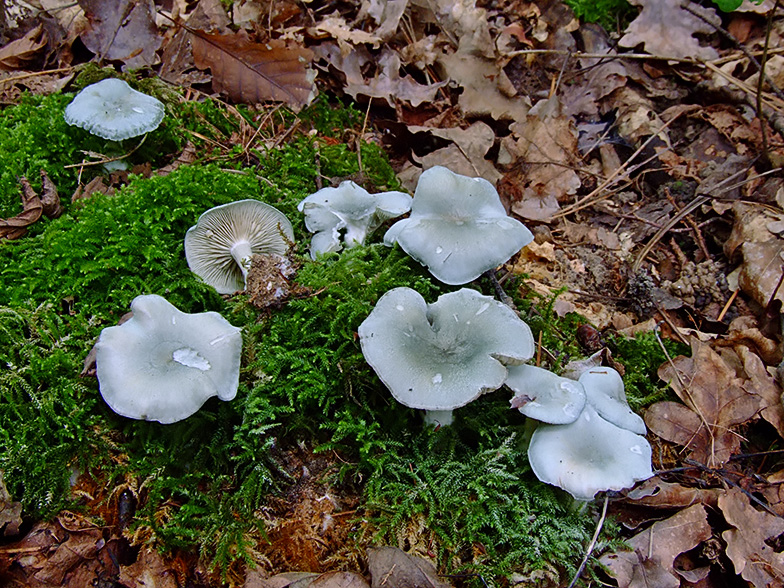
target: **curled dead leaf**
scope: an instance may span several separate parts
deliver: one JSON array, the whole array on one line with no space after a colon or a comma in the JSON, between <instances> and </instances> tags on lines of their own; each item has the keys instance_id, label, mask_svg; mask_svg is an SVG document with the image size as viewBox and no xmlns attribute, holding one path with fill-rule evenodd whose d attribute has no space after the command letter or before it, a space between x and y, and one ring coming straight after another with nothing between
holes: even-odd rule
<instances>
[{"instance_id":1,"label":"curled dead leaf","mask_svg":"<svg viewBox=\"0 0 784 588\"><path fill-rule=\"evenodd\" d=\"M264 44L251 41L244 31L223 35L190 30L195 65L200 69L210 68L213 77L212 82L214 91L224 93L235 102L254 104L271 100L284 102L294 109L298 109L310 103L315 95L315 71L309 67L314 54L308 49L278 40L271 40Z\"/></svg>"}]
</instances>

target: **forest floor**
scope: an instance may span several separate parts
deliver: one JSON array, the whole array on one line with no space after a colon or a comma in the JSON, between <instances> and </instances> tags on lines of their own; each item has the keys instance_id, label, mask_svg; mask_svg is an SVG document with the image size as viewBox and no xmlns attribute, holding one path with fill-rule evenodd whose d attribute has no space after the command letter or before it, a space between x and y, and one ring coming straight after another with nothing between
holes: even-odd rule
<instances>
[{"instance_id":1,"label":"forest floor","mask_svg":"<svg viewBox=\"0 0 784 588\"><path fill-rule=\"evenodd\" d=\"M676 341L692 351L665 360L657 371L670 396L642 407L657 475L594 509L595 524L613 519L628 546L597 553L587 585L602 578L621 587L784 586L784 409L781 402L784 248L784 11L778 2L743 3L737 11L723 12L709 2L637 0L601 25L582 21L567 4L545 0L308 2L249 0L231 3L209 0L146 3L40 0L0 6L0 102L11 107L25 95L67 92L87 61L159 78L180 92L184 103L211 95L228 107L274 102L260 114L272 118L279 107L300 111L316 93L352 103L363 116L360 132L349 129L337 139L359 163L356 177L323 177L323 183L364 179L360 144L373 143L384 151L404 189L413 193L421 171L437 165L494 183L508 212L531 228L536 240L502 268L501 282L519 280L521 293L551 301L555 317L578 313L589 326L567 334L598 362L623 370L623 361L606 344L610 338L652 333L658 341ZM327 572L315 550L291 539L308 535L270 525L263 554L267 569L220 577L188 549L176 556L142 548L146 538L127 532L124 511L137 489L116 487L111 492L82 478L73 491L91 497L84 513L64 511L50 521L22 521L21 506L0 482L0 570L13 586L79 586L100 576L99 586L169 586L229 584L268 588L364 585L363 572L374 585L436 585L467 580L436 577L433 565L390 548L378 548L354 566L341 565ZM304 445L281 456L282 468L294 476L305 468L312 477L291 487L273 506L311 530L328 515L336 524L328 536L333 554L348 545L359 494L320 475L340 464L340 453L316 453ZM248 159L259 141L272 149L306 135L310 129L296 116L269 137L244 124L222 143L211 143L211 159ZM0 238L17 239L41 217L26 210L0 224ZM565 585L559 575L509 576L502 582L522 586ZM122 174L87 185L78 180L81 197L123 185ZM165 165L188 165L203 156L189 144ZM540 343L538 362L553 366L561 360ZM91 522L96 515L106 522L103 529Z\"/></svg>"}]
</instances>

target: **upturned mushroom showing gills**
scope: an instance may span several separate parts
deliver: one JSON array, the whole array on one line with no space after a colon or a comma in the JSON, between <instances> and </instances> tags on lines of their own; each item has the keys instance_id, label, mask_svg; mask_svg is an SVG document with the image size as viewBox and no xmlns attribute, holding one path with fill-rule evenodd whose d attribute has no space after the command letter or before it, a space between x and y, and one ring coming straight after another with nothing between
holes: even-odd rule
<instances>
[{"instance_id":1,"label":"upturned mushroom showing gills","mask_svg":"<svg viewBox=\"0 0 784 588\"><path fill-rule=\"evenodd\" d=\"M207 399L216 395L222 400L232 400L237 394L242 343L240 329L233 326L216 312L189 314L182 312L159 295L141 295L131 302L132 318L119 326L104 328L96 345L96 367L101 395L114 412L122 416L167 424L182 420L197 412Z\"/></svg>"},{"instance_id":2,"label":"upturned mushroom showing gills","mask_svg":"<svg viewBox=\"0 0 784 588\"><path fill-rule=\"evenodd\" d=\"M311 244L311 257L315 258L319 254L339 251L344 247L349 248L362 243L384 221L404 214L410 210L412 197L402 192L394 191L372 194L352 181L344 181L337 188L326 187L310 195L299 203L298 210L305 214L305 221L307 229L314 234Z\"/></svg>"},{"instance_id":3,"label":"upturned mushroom showing gills","mask_svg":"<svg viewBox=\"0 0 784 588\"><path fill-rule=\"evenodd\" d=\"M523 247L533 241L533 235L523 224L507 215L496 190L487 180L456 174L444 167L437 166L422 172L416 188L410 216L395 223L385 234L384 243L390 246L397 242L406 253L425 266L438 280L450 285L466 284L508 260Z\"/></svg>"},{"instance_id":4,"label":"upturned mushroom showing gills","mask_svg":"<svg viewBox=\"0 0 784 588\"><path fill-rule=\"evenodd\" d=\"M358 329L363 356L398 402L408 407L426 410L425 421L445 425L451 424L453 409L466 405L484 393L498 389L507 377L506 364L522 363L533 356L534 343L530 328L511 309L491 298L466 288L440 296L436 302L429 304L413 289L402 287L393 289L384 294Z\"/></svg>"},{"instance_id":5,"label":"upturned mushroom showing gills","mask_svg":"<svg viewBox=\"0 0 784 588\"><path fill-rule=\"evenodd\" d=\"M263 202L247 199L215 207L202 214L195 225L187 231L184 244L187 263L192 271L222 294L231 294L244 288L253 254L275 254L284 256L293 242L293 228L286 216L275 208Z\"/></svg>"},{"instance_id":6,"label":"upturned mushroom showing gills","mask_svg":"<svg viewBox=\"0 0 784 588\"><path fill-rule=\"evenodd\" d=\"M577 500L585 501L592 500L599 491L628 489L638 481L646 479L653 475L651 464L652 451L648 441L642 436L617 426L602 418L590 404L586 405L579 418L572 423L561 425L540 425L533 434L528 451L530 465L538 479L566 490Z\"/></svg>"},{"instance_id":7,"label":"upturned mushroom showing gills","mask_svg":"<svg viewBox=\"0 0 784 588\"><path fill-rule=\"evenodd\" d=\"M132 89L126 82L113 78L109 78L84 88L65 109L64 117L67 124L80 127L97 136L114 141L119 141L144 134L157 128L164 117L164 104L155 98Z\"/></svg>"}]
</instances>

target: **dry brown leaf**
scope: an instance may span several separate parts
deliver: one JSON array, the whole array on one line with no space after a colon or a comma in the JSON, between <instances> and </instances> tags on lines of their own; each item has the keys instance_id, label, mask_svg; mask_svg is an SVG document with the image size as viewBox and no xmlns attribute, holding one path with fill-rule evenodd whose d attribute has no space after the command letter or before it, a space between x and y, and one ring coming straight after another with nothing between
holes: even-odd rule
<instances>
[{"instance_id":1,"label":"dry brown leaf","mask_svg":"<svg viewBox=\"0 0 784 588\"><path fill-rule=\"evenodd\" d=\"M25 63L35 58L40 51L47 45L48 37L41 23L21 38L10 42L0 48L0 70L15 70L24 67Z\"/></svg>"},{"instance_id":2,"label":"dry brown leaf","mask_svg":"<svg viewBox=\"0 0 784 588\"><path fill-rule=\"evenodd\" d=\"M158 552L153 550L143 549L139 554L137 560L131 565L122 567L120 573L118 581L126 586L137 586L147 588L178 588L180 584L169 566Z\"/></svg>"},{"instance_id":3,"label":"dry brown leaf","mask_svg":"<svg viewBox=\"0 0 784 588\"><path fill-rule=\"evenodd\" d=\"M740 345L734 348L743 363L743 367L749 379L743 385L746 390L760 398L762 408L760 413L763 419L772 424L783 438L784 436L784 406L782 402L782 392L781 387L777 382L768 372L760 357L745 346Z\"/></svg>"},{"instance_id":4,"label":"dry brown leaf","mask_svg":"<svg viewBox=\"0 0 784 588\"><path fill-rule=\"evenodd\" d=\"M580 159L577 150L578 136L571 119L562 115L558 98L554 97L539 102L531 110L523 121L510 125L516 141L506 143L508 151L515 162L515 169L520 172L514 176L520 193L512 204L512 211L524 218L536 220L547 220L560 209L559 200L576 193L581 184L579 177L572 167Z\"/></svg>"},{"instance_id":5,"label":"dry brown leaf","mask_svg":"<svg viewBox=\"0 0 784 588\"><path fill-rule=\"evenodd\" d=\"M656 477L652 477L626 493L627 499L633 500L635 504L668 509L688 507L697 504L701 504L716 507L718 499L723 493L718 489L707 489L692 487L687 487L677 483L666 482Z\"/></svg>"},{"instance_id":6,"label":"dry brown leaf","mask_svg":"<svg viewBox=\"0 0 784 588\"><path fill-rule=\"evenodd\" d=\"M327 572L320 575L310 584L310 588L369 588L369 585L363 577L356 573L336 571L337 572Z\"/></svg>"},{"instance_id":7,"label":"dry brown leaf","mask_svg":"<svg viewBox=\"0 0 784 588\"><path fill-rule=\"evenodd\" d=\"M2 470L0 470L0 530L4 537L10 537L19 533L19 527L22 523L21 517L22 509L22 503L13 501L5 485Z\"/></svg>"},{"instance_id":8,"label":"dry brown leaf","mask_svg":"<svg viewBox=\"0 0 784 588\"><path fill-rule=\"evenodd\" d=\"M254 104L270 100L281 101L296 109L308 105L315 95L314 77L316 72L309 68L313 56L312 52L303 47L291 45L279 40L272 40L263 44L250 41L244 31L227 35L210 34L194 31L191 37L195 64L200 69L210 68L213 78L213 90L227 94L232 101Z\"/></svg>"},{"instance_id":9,"label":"dry brown leaf","mask_svg":"<svg viewBox=\"0 0 784 588\"><path fill-rule=\"evenodd\" d=\"M712 536L712 530L707 521L707 514L702 504L697 504L680 511L668 519L654 523L650 528L636 535L627 541L633 551L622 551L602 556L599 561L608 568L611 574L617 581L620 588L677 588L680 584L674 565L677 556L692 549Z\"/></svg>"},{"instance_id":10,"label":"dry brown leaf","mask_svg":"<svg viewBox=\"0 0 784 588\"><path fill-rule=\"evenodd\" d=\"M27 228L39 220L43 213L43 204L25 177L20 177L19 181L21 185L21 198L23 207L23 211L14 217L7 219L0 219L0 240L5 239L11 240L20 238L27 232Z\"/></svg>"},{"instance_id":11,"label":"dry brown leaf","mask_svg":"<svg viewBox=\"0 0 784 588\"><path fill-rule=\"evenodd\" d=\"M408 102L415 107L434 100L439 89L444 86L445 82L426 85L417 83L411 76L400 76L401 63L399 56L387 47L383 48L377 60L366 50L356 50L344 56L335 44L325 44L319 49L326 60L346 76L345 92L356 98L361 95L385 100L389 105L393 106L400 101ZM374 76L366 79L361 71L371 63L376 65L376 71Z\"/></svg>"},{"instance_id":12,"label":"dry brown leaf","mask_svg":"<svg viewBox=\"0 0 784 588\"><path fill-rule=\"evenodd\" d=\"M87 48L103 59L122 62L124 70L153 65L158 61L156 53L162 42L162 38L158 33L154 17L154 8L151 2L128 0L79 0L79 4L84 11L89 23L88 27L80 37Z\"/></svg>"},{"instance_id":13,"label":"dry brown leaf","mask_svg":"<svg viewBox=\"0 0 784 588\"><path fill-rule=\"evenodd\" d=\"M450 145L419 158L414 155L415 160L420 163L422 170L438 165L445 166L456 173L473 177L481 177L495 184L501 175L490 161L484 158L494 143L495 134L491 127L483 122L477 121L465 129L457 127L449 128L444 128L417 126L409 126L408 130L413 133L427 133L437 137L451 141ZM415 184L419 174L410 178Z\"/></svg>"},{"instance_id":14,"label":"dry brown leaf","mask_svg":"<svg viewBox=\"0 0 784 588\"><path fill-rule=\"evenodd\" d=\"M732 561L736 572L757 588L774 588L784 586L784 553L779 553L766 542L784 533L784 519L767 512L755 508L751 505L748 497L737 487L728 489L727 494L719 499L719 505L727 522L732 528L722 533L723 539L727 542L726 554Z\"/></svg>"},{"instance_id":15,"label":"dry brown leaf","mask_svg":"<svg viewBox=\"0 0 784 588\"><path fill-rule=\"evenodd\" d=\"M374 34L387 41L397 30L399 22L405 11L408 5L408 0L363 0L361 8L358 16L358 20L364 17L366 14L373 18L378 26Z\"/></svg>"},{"instance_id":16,"label":"dry brown leaf","mask_svg":"<svg viewBox=\"0 0 784 588\"><path fill-rule=\"evenodd\" d=\"M619 42L620 46L632 48L640 44L644 45L647 52L654 55L665 57L708 60L714 59L719 56L713 48L700 45L694 34L715 34L715 30L711 25L695 16L681 7L681 0L629 0L633 4L643 8L635 20L630 23ZM690 3L690 8L700 13L707 21L717 25L721 24L721 20L713 9Z\"/></svg>"},{"instance_id":17,"label":"dry brown leaf","mask_svg":"<svg viewBox=\"0 0 784 588\"><path fill-rule=\"evenodd\" d=\"M466 116L489 116L496 120L524 120L530 106L525 96L509 96L507 90L509 81L502 69L492 61L475 55L458 52L450 55L443 55L438 61L447 77L464 89L457 102Z\"/></svg>"},{"instance_id":18,"label":"dry brown leaf","mask_svg":"<svg viewBox=\"0 0 784 588\"><path fill-rule=\"evenodd\" d=\"M659 368L659 376L669 383L685 405L667 401L655 404L646 411L645 420L650 430L663 438L688 448L691 458L710 467L718 467L739 451L741 438L732 428L750 420L761 408L760 398L743 389L743 380L737 377L733 368L729 365L707 344L692 338L692 357L679 356Z\"/></svg>"},{"instance_id":19,"label":"dry brown leaf","mask_svg":"<svg viewBox=\"0 0 784 588\"><path fill-rule=\"evenodd\" d=\"M311 35L318 38L326 35L334 39L338 44L343 55L347 55L353 50L355 45L368 44L377 49L384 39L377 35L359 29L351 28L342 17L334 16L324 19L308 30Z\"/></svg>"},{"instance_id":20,"label":"dry brown leaf","mask_svg":"<svg viewBox=\"0 0 784 588\"><path fill-rule=\"evenodd\" d=\"M387 588L391 587L404 588L426 587L431 588L449 588L450 585L442 581L438 576L435 566L429 561L421 557L408 554L396 547L381 547L367 549L368 568L372 579L371 588Z\"/></svg>"}]
</instances>

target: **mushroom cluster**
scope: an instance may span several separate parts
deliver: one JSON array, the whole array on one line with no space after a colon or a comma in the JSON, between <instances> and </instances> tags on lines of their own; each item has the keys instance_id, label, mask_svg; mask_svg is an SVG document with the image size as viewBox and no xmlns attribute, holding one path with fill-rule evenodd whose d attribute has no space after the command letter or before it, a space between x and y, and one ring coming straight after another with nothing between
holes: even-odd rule
<instances>
[{"instance_id":1,"label":"mushroom cluster","mask_svg":"<svg viewBox=\"0 0 784 588\"><path fill-rule=\"evenodd\" d=\"M544 369L525 365L509 368L510 374L505 384L515 392L511 405L525 415L541 422L532 436L528 450L529 462L535 474L541 481L560 487L579 500L592 500L599 491L623 489L651 476L651 448L645 437L646 428L642 418L631 410L627 402L622 379L616 370L606 367L591 368L582 373L577 381L560 377Z\"/></svg>"},{"instance_id":2,"label":"mushroom cluster","mask_svg":"<svg viewBox=\"0 0 784 588\"><path fill-rule=\"evenodd\" d=\"M314 234L311 244L310 253L314 260L318 254L340 251L343 247L350 248L363 243L368 235L374 231L385 221L402 215L410 210L412 197L402 192L394 191L372 194L352 181L344 181L337 187L326 187L307 197L299 203L298 210L304 213L307 229Z\"/></svg>"}]
</instances>

